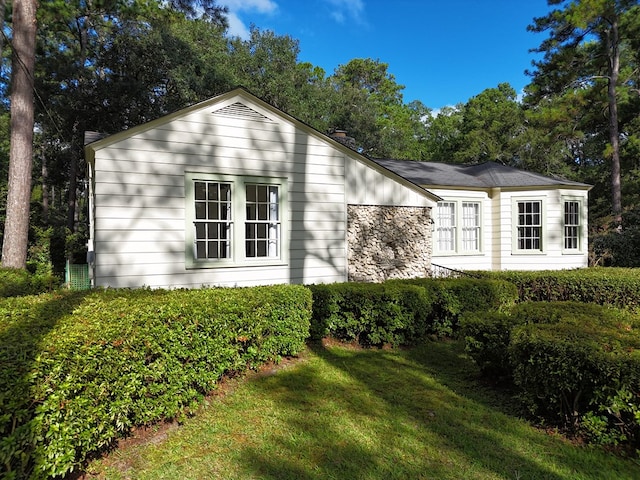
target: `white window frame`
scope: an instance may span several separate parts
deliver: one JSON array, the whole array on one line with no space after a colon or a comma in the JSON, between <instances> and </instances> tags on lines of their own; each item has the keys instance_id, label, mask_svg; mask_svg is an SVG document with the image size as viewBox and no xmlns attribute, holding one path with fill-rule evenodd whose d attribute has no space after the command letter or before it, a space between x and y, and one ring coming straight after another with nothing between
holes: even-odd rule
<instances>
[{"instance_id":1,"label":"white window frame","mask_svg":"<svg viewBox=\"0 0 640 480\"><path fill-rule=\"evenodd\" d=\"M287 219L288 215L287 188L287 180L283 178L248 176L237 176L205 173L185 172L185 265L187 269L256 266L286 265L288 261ZM227 215L229 228L229 242L228 255L223 258L197 258L196 245L196 222L202 219L196 218L195 182L217 183L230 185L231 191L230 211ZM247 186L267 187L268 199L247 202ZM264 255L260 256L247 256L247 240ZM258 232L258 238L246 239L248 231ZM266 217L262 213L258 216L250 211L249 204L253 207L251 210L256 213L258 209L266 211Z\"/></svg>"},{"instance_id":2,"label":"white window frame","mask_svg":"<svg viewBox=\"0 0 640 480\"><path fill-rule=\"evenodd\" d=\"M519 254L532 255L545 253L546 247L546 237L547 233L546 216L546 202L544 198L540 197L514 197L512 207L513 236L512 253ZM536 224L526 224L520 225L520 220L519 205L528 203L539 203L539 211L537 214L540 221ZM539 228L538 242L539 242L538 248L521 248L520 243L520 228L526 229L529 228ZM524 215L531 215L525 212Z\"/></svg>"},{"instance_id":3,"label":"white window frame","mask_svg":"<svg viewBox=\"0 0 640 480\"><path fill-rule=\"evenodd\" d=\"M478 198L463 198L445 199L437 204L434 225L434 255L444 256L451 255L477 255L482 254L483 244L482 240L483 224L483 200ZM476 205L477 209L474 216L476 225L469 224L470 219L464 210L466 205ZM451 209L446 218L441 218L441 206ZM476 248L466 248L470 241L474 242ZM475 239L470 238L468 234L475 231ZM449 238L442 238L444 234Z\"/></svg>"},{"instance_id":4,"label":"white window frame","mask_svg":"<svg viewBox=\"0 0 640 480\"><path fill-rule=\"evenodd\" d=\"M583 209L584 202L582 198L578 197L564 196L561 199L561 210L563 230L562 241L562 250L564 254L578 254L583 253L583 236L585 217ZM577 205L577 224L567 224L567 218L566 207L568 203L573 203ZM576 230L575 239L577 244L575 248L567 248L567 227L575 228Z\"/></svg>"}]
</instances>

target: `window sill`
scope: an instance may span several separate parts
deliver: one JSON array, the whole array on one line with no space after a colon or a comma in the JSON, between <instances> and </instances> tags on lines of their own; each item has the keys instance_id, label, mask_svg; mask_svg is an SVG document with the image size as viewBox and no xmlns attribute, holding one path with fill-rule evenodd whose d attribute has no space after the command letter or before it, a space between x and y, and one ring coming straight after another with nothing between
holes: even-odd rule
<instances>
[{"instance_id":1,"label":"window sill","mask_svg":"<svg viewBox=\"0 0 640 480\"><path fill-rule=\"evenodd\" d=\"M485 252L433 252L431 257L444 257L465 256L485 256Z\"/></svg>"},{"instance_id":2,"label":"window sill","mask_svg":"<svg viewBox=\"0 0 640 480\"><path fill-rule=\"evenodd\" d=\"M216 262L212 261L208 262L192 262L186 264L186 270L209 269L227 269L246 268L263 267L284 266L288 266L287 262L281 259L276 259L272 260L256 261L234 262Z\"/></svg>"}]
</instances>

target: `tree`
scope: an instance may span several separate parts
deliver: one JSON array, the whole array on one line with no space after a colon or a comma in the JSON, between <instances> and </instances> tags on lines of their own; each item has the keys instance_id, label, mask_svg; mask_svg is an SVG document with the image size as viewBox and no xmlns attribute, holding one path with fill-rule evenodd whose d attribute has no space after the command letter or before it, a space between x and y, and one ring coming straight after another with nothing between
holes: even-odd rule
<instances>
[{"instance_id":1,"label":"tree","mask_svg":"<svg viewBox=\"0 0 640 480\"><path fill-rule=\"evenodd\" d=\"M492 161L515 166L519 165L519 141L524 129L524 114L514 89L507 83L500 83L497 88L487 89L469 100L462 109L462 136L459 149L455 152L454 157L457 162L464 163L477 163Z\"/></svg>"},{"instance_id":2,"label":"tree","mask_svg":"<svg viewBox=\"0 0 640 480\"><path fill-rule=\"evenodd\" d=\"M611 166L611 183L612 209L617 223L621 224L622 202L620 153L620 137L618 111L618 95L621 53L628 39L620 29L621 22L628 13L637 9L637 0L548 0L549 5L559 5L562 9L556 9L544 17L536 18L528 30L535 32L549 32L549 37L534 51L545 54L543 60L534 64L537 70L532 73L537 97L542 98L550 94L557 94L568 89L597 88L601 82L605 83L608 126L608 147L604 153L609 158Z\"/></svg>"},{"instance_id":3,"label":"tree","mask_svg":"<svg viewBox=\"0 0 640 480\"><path fill-rule=\"evenodd\" d=\"M2 254L2 267L25 268L28 244L29 217L31 186L34 116L34 99L33 86L35 57L37 0L15 0L13 4L12 69L11 108L11 134L7 205Z\"/></svg>"}]
</instances>

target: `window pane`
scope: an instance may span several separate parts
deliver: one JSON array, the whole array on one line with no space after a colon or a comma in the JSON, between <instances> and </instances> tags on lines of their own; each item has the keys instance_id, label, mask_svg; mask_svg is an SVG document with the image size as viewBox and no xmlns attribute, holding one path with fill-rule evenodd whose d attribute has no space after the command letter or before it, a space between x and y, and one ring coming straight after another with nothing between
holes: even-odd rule
<instances>
[{"instance_id":1,"label":"window pane","mask_svg":"<svg viewBox=\"0 0 640 480\"><path fill-rule=\"evenodd\" d=\"M455 217L455 203L451 202L439 202L437 209L437 222L436 233L438 250L443 251L454 251L456 242L455 235L455 226L456 222Z\"/></svg>"},{"instance_id":2,"label":"window pane","mask_svg":"<svg viewBox=\"0 0 640 480\"><path fill-rule=\"evenodd\" d=\"M275 185L246 184L246 222L245 233L246 245L245 252L248 257L279 257L280 244L279 199L279 187Z\"/></svg>"},{"instance_id":3,"label":"window pane","mask_svg":"<svg viewBox=\"0 0 640 480\"><path fill-rule=\"evenodd\" d=\"M231 244L230 240L231 232L231 184L216 182L195 181L194 186L195 208L195 218L200 221L194 222L195 236L195 256L199 259L208 259L231 258Z\"/></svg>"},{"instance_id":4,"label":"window pane","mask_svg":"<svg viewBox=\"0 0 640 480\"><path fill-rule=\"evenodd\" d=\"M257 201L260 202L268 202L268 187L265 185L259 185L257 188Z\"/></svg>"},{"instance_id":5,"label":"window pane","mask_svg":"<svg viewBox=\"0 0 640 480\"><path fill-rule=\"evenodd\" d=\"M518 211L517 242L517 248L524 250L541 250L541 236L542 232L541 223L542 219L541 212L541 201L526 201L524 202L518 202L517 207Z\"/></svg>"},{"instance_id":6,"label":"window pane","mask_svg":"<svg viewBox=\"0 0 640 480\"><path fill-rule=\"evenodd\" d=\"M564 249L579 249L579 228L580 224L579 215L579 210L580 204L576 201L564 201Z\"/></svg>"}]
</instances>

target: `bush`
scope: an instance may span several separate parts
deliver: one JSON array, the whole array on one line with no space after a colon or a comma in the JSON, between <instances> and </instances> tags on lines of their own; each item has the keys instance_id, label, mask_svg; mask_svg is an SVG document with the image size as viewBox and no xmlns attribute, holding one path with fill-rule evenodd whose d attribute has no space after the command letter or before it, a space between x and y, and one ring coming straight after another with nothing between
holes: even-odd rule
<instances>
[{"instance_id":1,"label":"bush","mask_svg":"<svg viewBox=\"0 0 640 480\"><path fill-rule=\"evenodd\" d=\"M519 301L572 301L605 305L633 310L640 310L640 269L616 268L591 268L587 269L529 272L519 271L489 272L476 272L485 278L500 279L513 283L518 289Z\"/></svg>"},{"instance_id":2,"label":"bush","mask_svg":"<svg viewBox=\"0 0 640 480\"><path fill-rule=\"evenodd\" d=\"M521 402L533 413L548 423L582 429L591 439L601 443L629 442L638 447L640 439L640 340L638 333L640 322L630 311L574 302L530 302L515 306L510 312L487 314L466 314L461 322L467 350L484 373L500 379L511 378L518 390Z\"/></svg>"},{"instance_id":3,"label":"bush","mask_svg":"<svg viewBox=\"0 0 640 480\"><path fill-rule=\"evenodd\" d=\"M566 312L562 312L563 304L559 304L556 308L560 313L554 323L530 323L514 329L509 347L509 360L513 370L514 382L521 392L521 398L532 411L550 421L575 426L588 411L598 411L601 405L609 403L622 389L640 393L640 366L638 320L627 312L602 307L588 306L582 313L574 303Z\"/></svg>"},{"instance_id":4,"label":"bush","mask_svg":"<svg viewBox=\"0 0 640 480\"><path fill-rule=\"evenodd\" d=\"M416 286L393 283L378 284L356 283L340 283L338 284L314 285L310 287L313 293L313 317L311 331L311 338L316 340L329 336L345 341L355 341L366 346L379 346L385 344L397 345L414 343L433 331L433 326L427 325L434 300L427 290Z\"/></svg>"},{"instance_id":5,"label":"bush","mask_svg":"<svg viewBox=\"0 0 640 480\"><path fill-rule=\"evenodd\" d=\"M394 345L415 343L429 336L449 336L456 332L459 314L468 309L480 309L487 311L504 309L515 302L517 295L515 287L507 282L502 281L466 279L428 279L390 280L382 284L350 283L311 286L314 300L312 330L312 338L318 339L328 335L346 341L356 341L364 345L381 345L387 343Z\"/></svg>"},{"instance_id":6,"label":"bush","mask_svg":"<svg viewBox=\"0 0 640 480\"><path fill-rule=\"evenodd\" d=\"M9 268L0 268L0 298L19 296L32 295L51 291L59 285L58 279L51 274L34 274L30 273L26 270Z\"/></svg>"},{"instance_id":7,"label":"bush","mask_svg":"<svg viewBox=\"0 0 640 480\"><path fill-rule=\"evenodd\" d=\"M215 385L222 375L242 371L283 355L293 355L301 350L308 335L311 310L310 290L300 286L275 286L246 289L214 289L167 291L133 290L111 290L98 292L49 294L36 297L10 298L0 302L0 313L5 319L0 331L3 348L0 352L0 461L8 478L43 478L69 473L92 453L107 447L134 427L188 414Z\"/></svg>"}]
</instances>

